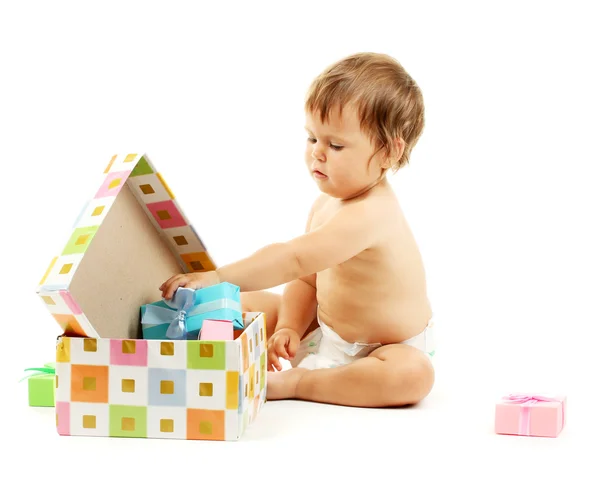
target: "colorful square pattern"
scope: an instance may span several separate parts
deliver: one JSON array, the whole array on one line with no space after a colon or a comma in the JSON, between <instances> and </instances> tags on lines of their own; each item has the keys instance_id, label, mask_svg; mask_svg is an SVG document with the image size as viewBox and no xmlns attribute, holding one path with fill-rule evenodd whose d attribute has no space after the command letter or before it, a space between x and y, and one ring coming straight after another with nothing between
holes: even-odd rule
<instances>
[{"instance_id":1,"label":"colorful square pattern","mask_svg":"<svg viewBox=\"0 0 600 479\"><path fill-rule=\"evenodd\" d=\"M243 313L245 331L234 341L195 341L123 340L67 337L61 336L57 345L56 370L57 382L56 397L57 431L61 435L101 436L143 438L165 438L199 440L238 440L248 425L255 420L266 398L266 323L264 313Z\"/></svg>"},{"instance_id":2,"label":"colorful square pattern","mask_svg":"<svg viewBox=\"0 0 600 479\"><path fill-rule=\"evenodd\" d=\"M182 268L187 272L215 270L216 266L196 231L187 219L181 206L164 178L145 154L130 153L113 155L103 172L99 186L82 207L65 244L58 255L39 269L44 272L36 291L65 333L69 335L99 338L94 325L87 319L85 311L81 311L71 296L71 283L79 266L117 198L125 186L133 193L154 227ZM65 297L56 301L57 293Z\"/></svg>"}]
</instances>

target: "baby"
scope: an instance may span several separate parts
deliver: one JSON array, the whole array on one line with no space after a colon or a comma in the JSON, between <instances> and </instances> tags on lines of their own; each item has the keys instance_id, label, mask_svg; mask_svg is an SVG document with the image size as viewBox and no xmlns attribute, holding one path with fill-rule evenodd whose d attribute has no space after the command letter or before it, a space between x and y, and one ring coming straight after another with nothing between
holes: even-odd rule
<instances>
[{"instance_id":1,"label":"baby","mask_svg":"<svg viewBox=\"0 0 600 479\"><path fill-rule=\"evenodd\" d=\"M359 407L399 406L417 403L428 395L433 385L431 309L427 295L424 268L418 247L386 175L406 165L424 126L424 105L420 89L397 61L384 54L362 53L347 57L329 67L314 80L309 90L305 104L307 139L305 157L306 167L322 193L312 205L304 234L287 242L268 245L246 258L209 272L176 275L160 286L164 299L170 299L178 287L203 288L226 281L240 286L243 311L263 311L267 316L268 362L267 399L295 399ZM281 296L264 290L283 284L285 288ZM290 361L292 368L283 370L280 358Z\"/></svg>"}]
</instances>

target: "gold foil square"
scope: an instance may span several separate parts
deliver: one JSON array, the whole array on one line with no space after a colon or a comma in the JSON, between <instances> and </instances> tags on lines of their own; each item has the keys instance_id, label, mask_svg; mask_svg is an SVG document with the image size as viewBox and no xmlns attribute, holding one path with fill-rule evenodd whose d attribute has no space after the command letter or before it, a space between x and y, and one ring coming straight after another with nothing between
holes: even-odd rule
<instances>
[{"instance_id":1,"label":"gold foil square","mask_svg":"<svg viewBox=\"0 0 600 479\"><path fill-rule=\"evenodd\" d=\"M197 271L201 271L204 269L202 264L200 263L202 262L195 260L197 261L191 261L190 264L193 270Z\"/></svg>"},{"instance_id":2,"label":"gold foil square","mask_svg":"<svg viewBox=\"0 0 600 479\"><path fill-rule=\"evenodd\" d=\"M199 395L202 396L213 396L213 383L200 383L199 386Z\"/></svg>"},{"instance_id":3,"label":"gold foil square","mask_svg":"<svg viewBox=\"0 0 600 479\"><path fill-rule=\"evenodd\" d=\"M162 355L173 356L174 354L174 343L172 342L161 342L160 354Z\"/></svg>"},{"instance_id":4,"label":"gold foil square","mask_svg":"<svg viewBox=\"0 0 600 479\"><path fill-rule=\"evenodd\" d=\"M102 205L95 208L92 213L91 216L99 216L103 213L105 206Z\"/></svg>"},{"instance_id":5,"label":"gold foil square","mask_svg":"<svg viewBox=\"0 0 600 479\"><path fill-rule=\"evenodd\" d=\"M75 243L75 245L83 245L88 241L90 234L85 234L78 237Z\"/></svg>"},{"instance_id":6,"label":"gold foil square","mask_svg":"<svg viewBox=\"0 0 600 479\"><path fill-rule=\"evenodd\" d=\"M136 352L136 342L133 340L123 340L122 343L122 353L125 354L135 354Z\"/></svg>"},{"instance_id":7,"label":"gold foil square","mask_svg":"<svg viewBox=\"0 0 600 479\"><path fill-rule=\"evenodd\" d=\"M199 430L200 434L208 435L212 435L212 423L208 421L200 421L199 426Z\"/></svg>"},{"instance_id":8,"label":"gold foil square","mask_svg":"<svg viewBox=\"0 0 600 479\"><path fill-rule=\"evenodd\" d=\"M83 348L85 352L97 352L97 339L95 338L85 338L83 342L84 344L84 348Z\"/></svg>"},{"instance_id":9,"label":"gold foil square","mask_svg":"<svg viewBox=\"0 0 600 479\"><path fill-rule=\"evenodd\" d=\"M43 301L48 305L54 305L56 304L53 299L49 296L42 296Z\"/></svg>"},{"instance_id":10,"label":"gold foil square","mask_svg":"<svg viewBox=\"0 0 600 479\"><path fill-rule=\"evenodd\" d=\"M135 418L125 417L123 417L121 421L121 429L124 431L135 431Z\"/></svg>"},{"instance_id":11,"label":"gold foil square","mask_svg":"<svg viewBox=\"0 0 600 479\"><path fill-rule=\"evenodd\" d=\"M163 394L174 394L174 382L169 380L161 380L160 385L160 393Z\"/></svg>"},{"instance_id":12,"label":"gold foil square","mask_svg":"<svg viewBox=\"0 0 600 479\"><path fill-rule=\"evenodd\" d=\"M122 384L121 389L122 387L122 392L130 393L134 393L135 391L135 380L131 379L122 379Z\"/></svg>"},{"instance_id":13,"label":"gold foil square","mask_svg":"<svg viewBox=\"0 0 600 479\"><path fill-rule=\"evenodd\" d=\"M177 245L181 246L186 245L188 245L188 243L185 237L186 236L174 236L173 239Z\"/></svg>"},{"instance_id":14,"label":"gold foil square","mask_svg":"<svg viewBox=\"0 0 600 479\"><path fill-rule=\"evenodd\" d=\"M88 429L95 429L96 427L96 416L94 415L83 415L83 419L82 422L83 428Z\"/></svg>"},{"instance_id":15,"label":"gold foil square","mask_svg":"<svg viewBox=\"0 0 600 479\"><path fill-rule=\"evenodd\" d=\"M83 380L83 390L88 391L95 391L96 389L96 378L94 377L84 377Z\"/></svg>"},{"instance_id":16,"label":"gold foil square","mask_svg":"<svg viewBox=\"0 0 600 479\"><path fill-rule=\"evenodd\" d=\"M150 184L143 184L145 185L140 185L140 190L146 195L155 193L155 191Z\"/></svg>"},{"instance_id":17,"label":"gold foil square","mask_svg":"<svg viewBox=\"0 0 600 479\"><path fill-rule=\"evenodd\" d=\"M173 419L161 419L160 422L160 431L163 432L168 433L172 433L174 430L174 423Z\"/></svg>"},{"instance_id":18,"label":"gold foil square","mask_svg":"<svg viewBox=\"0 0 600 479\"><path fill-rule=\"evenodd\" d=\"M121 179L119 178L112 180L108 186L108 188L109 190L117 187L121 184Z\"/></svg>"},{"instance_id":19,"label":"gold foil square","mask_svg":"<svg viewBox=\"0 0 600 479\"><path fill-rule=\"evenodd\" d=\"M64 264L61 269L60 268L59 274L68 274L70 271L73 265L74 264L70 263L68 264Z\"/></svg>"},{"instance_id":20,"label":"gold foil square","mask_svg":"<svg viewBox=\"0 0 600 479\"><path fill-rule=\"evenodd\" d=\"M156 213L160 220L167 220L171 219L171 217L170 213L166 210L160 210Z\"/></svg>"},{"instance_id":21,"label":"gold foil square","mask_svg":"<svg viewBox=\"0 0 600 479\"><path fill-rule=\"evenodd\" d=\"M200 356L201 357L212 358L214 353L214 349L212 344L200 344L199 352Z\"/></svg>"}]
</instances>

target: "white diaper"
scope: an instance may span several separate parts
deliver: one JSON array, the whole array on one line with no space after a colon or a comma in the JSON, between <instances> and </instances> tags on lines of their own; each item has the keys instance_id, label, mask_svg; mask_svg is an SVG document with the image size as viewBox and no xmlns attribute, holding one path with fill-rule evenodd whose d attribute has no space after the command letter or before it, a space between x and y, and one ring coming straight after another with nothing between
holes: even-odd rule
<instances>
[{"instance_id":1,"label":"white diaper","mask_svg":"<svg viewBox=\"0 0 600 479\"><path fill-rule=\"evenodd\" d=\"M310 333L301 341L294 359L290 361L291 366L309 369L316 369L336 367L350 363L360 358L364 358L382 345L378 343L371 344L363 343L350 343L344 340L317 316L319 327ZM412 346L433 357L434 351L432 328L434 322L430 321L423 332L401 343Z\"/></svg>"}]
</instances>

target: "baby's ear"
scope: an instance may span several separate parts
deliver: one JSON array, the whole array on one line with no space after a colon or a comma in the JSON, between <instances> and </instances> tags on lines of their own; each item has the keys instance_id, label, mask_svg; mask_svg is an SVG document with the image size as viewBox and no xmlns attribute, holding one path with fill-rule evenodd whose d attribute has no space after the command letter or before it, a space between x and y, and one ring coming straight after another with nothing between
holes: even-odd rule
<instances>
[{"instance_id":1,"label":"baby's ear","mask_svg":"<svg viewBox=\"0 0 600 479\"><path fill-rule=\"evenodd\" d=\"M392 146L391 151L389 155L382 159L382 168L387 170L391 168L395 163L399 162L401 158L405 148L405 141L401 138L396 138Z\"/></svg>"}]
</instances>

